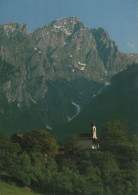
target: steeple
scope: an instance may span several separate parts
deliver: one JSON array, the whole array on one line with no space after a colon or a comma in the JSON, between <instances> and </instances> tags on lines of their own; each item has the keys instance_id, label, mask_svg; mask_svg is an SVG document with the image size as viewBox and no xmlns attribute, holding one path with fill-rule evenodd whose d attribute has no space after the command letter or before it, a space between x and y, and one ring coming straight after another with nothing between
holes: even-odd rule
<instances>
[{"instance_id":1,"label":"steeple","mask_svg":"<svg viewBox=\"0 0 138 195\"><path fill-rule=\"evenodd\" d=\"M96 133L96 127L95 123L92 122L91 125L92 141L92 149L96 150L99 149L99 145L98 140Z\"/></svg>"}]
</instances>

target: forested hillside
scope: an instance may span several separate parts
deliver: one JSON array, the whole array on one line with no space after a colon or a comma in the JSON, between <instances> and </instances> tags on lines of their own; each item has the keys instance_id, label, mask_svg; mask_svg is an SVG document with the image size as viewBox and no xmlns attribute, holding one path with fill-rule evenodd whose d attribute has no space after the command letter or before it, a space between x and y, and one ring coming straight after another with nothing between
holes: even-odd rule
<instances>
[{"instance_id":1,"label":"forested hillside","mask_svg":"<svg viewBox=\"0 0 138 195\"><path fill-rule=\"evenodd\" d=\"M127 194L128 195L135 195L138 193L137 176L137 165L138 139L136 135L128 137L124 126L120 121L115 121L112 123L109 122L103 125L102 131L102 135L99 141L100 146L99 150L87 149L78 145L79 135L74 135L68 138L64 143L60 144L47 132L43 130L36 130L20 135L14 135L10 138L7 133L1 130L0 133L0 174L1 178L9 183L14 182L19 186L28 186L38 193L50 195L55 194L59 195L64 194L81 194L117 195Z\"/></svg>"}]
</instances>

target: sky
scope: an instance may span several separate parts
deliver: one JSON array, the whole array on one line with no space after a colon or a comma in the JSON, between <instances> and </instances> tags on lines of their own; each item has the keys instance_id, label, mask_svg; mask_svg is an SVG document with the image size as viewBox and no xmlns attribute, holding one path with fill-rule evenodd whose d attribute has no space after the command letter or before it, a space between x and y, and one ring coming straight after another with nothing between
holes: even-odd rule
<instances>
[{"instance_id":1,"label":"sky","mask_svg":"<svg viewBox=\"0 0 138 195\"><path fill-rule=\"evenodd\" d=\"M105 29L109 34L112 40L114 40L121 51L127 53L138 53L138 0L0 0L0 24L4 24L10 22L15 22L23 24L27 24L28 31L32 33L35 29L40 28L56 19L60 19L73 16L77 16L88 28L97 28L101 27Z\"/></svg>"}]
</instances>

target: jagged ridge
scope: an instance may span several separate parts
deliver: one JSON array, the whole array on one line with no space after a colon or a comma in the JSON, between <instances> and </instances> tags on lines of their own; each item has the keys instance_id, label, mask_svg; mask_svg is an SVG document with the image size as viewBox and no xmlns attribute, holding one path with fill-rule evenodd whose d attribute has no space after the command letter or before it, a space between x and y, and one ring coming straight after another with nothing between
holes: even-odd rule
<instances>
[{"instance_id":1,"label":"jagged ridge","mask_svg":"<svg viewBox=\"0 0 138 195\"><path fill-rule=\"evenodd\" d=\"M3 91L7 100L8 104L12 105L14 103L21 114L25 108L25 110L29 110L31 114L32 105L35 107L36 113L39 109L40 117L44 119L39 122L41 128L46 128L46 127L54 124L67 122L68 117L73 117L76 112L75 106L71 103L74 102L82 108L86 106L94 94L98 92L103 86L105 82L110 80L111 76L125 68L128 61L128 56L120 52L114 42L110 40L110 38L106 31L102 29L88 29L77 17L73 17L65 19L57 20L47 25L40 29L38 29L31 34L27 32L26 25L11 23L0 25L0 53L1 63L0 61L1 74L3 74L3 63L12 68L7 76L7 80L0 80L0 90ZM32 114L29 116L31 121Z\"/></svg>"}]
</instances>

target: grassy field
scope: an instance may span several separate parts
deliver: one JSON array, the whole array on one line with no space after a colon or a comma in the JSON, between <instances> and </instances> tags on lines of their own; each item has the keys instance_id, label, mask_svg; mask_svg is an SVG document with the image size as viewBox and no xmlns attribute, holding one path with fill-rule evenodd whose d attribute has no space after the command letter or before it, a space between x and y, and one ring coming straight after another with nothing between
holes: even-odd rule
<instances>
[{"instance_id":1,"label":"grassy field","mask_svg":"<svg viewBox=\"0 0 138 195\"><path fill-rule=\"evenodd\" d=\"M29 188L25 187L24 188L22 187L17 187L16 185L12 184L8 184L2 181L0 181L0 195L39 195L41 194L33 193Z\"/></svg>"}]
</instances>

